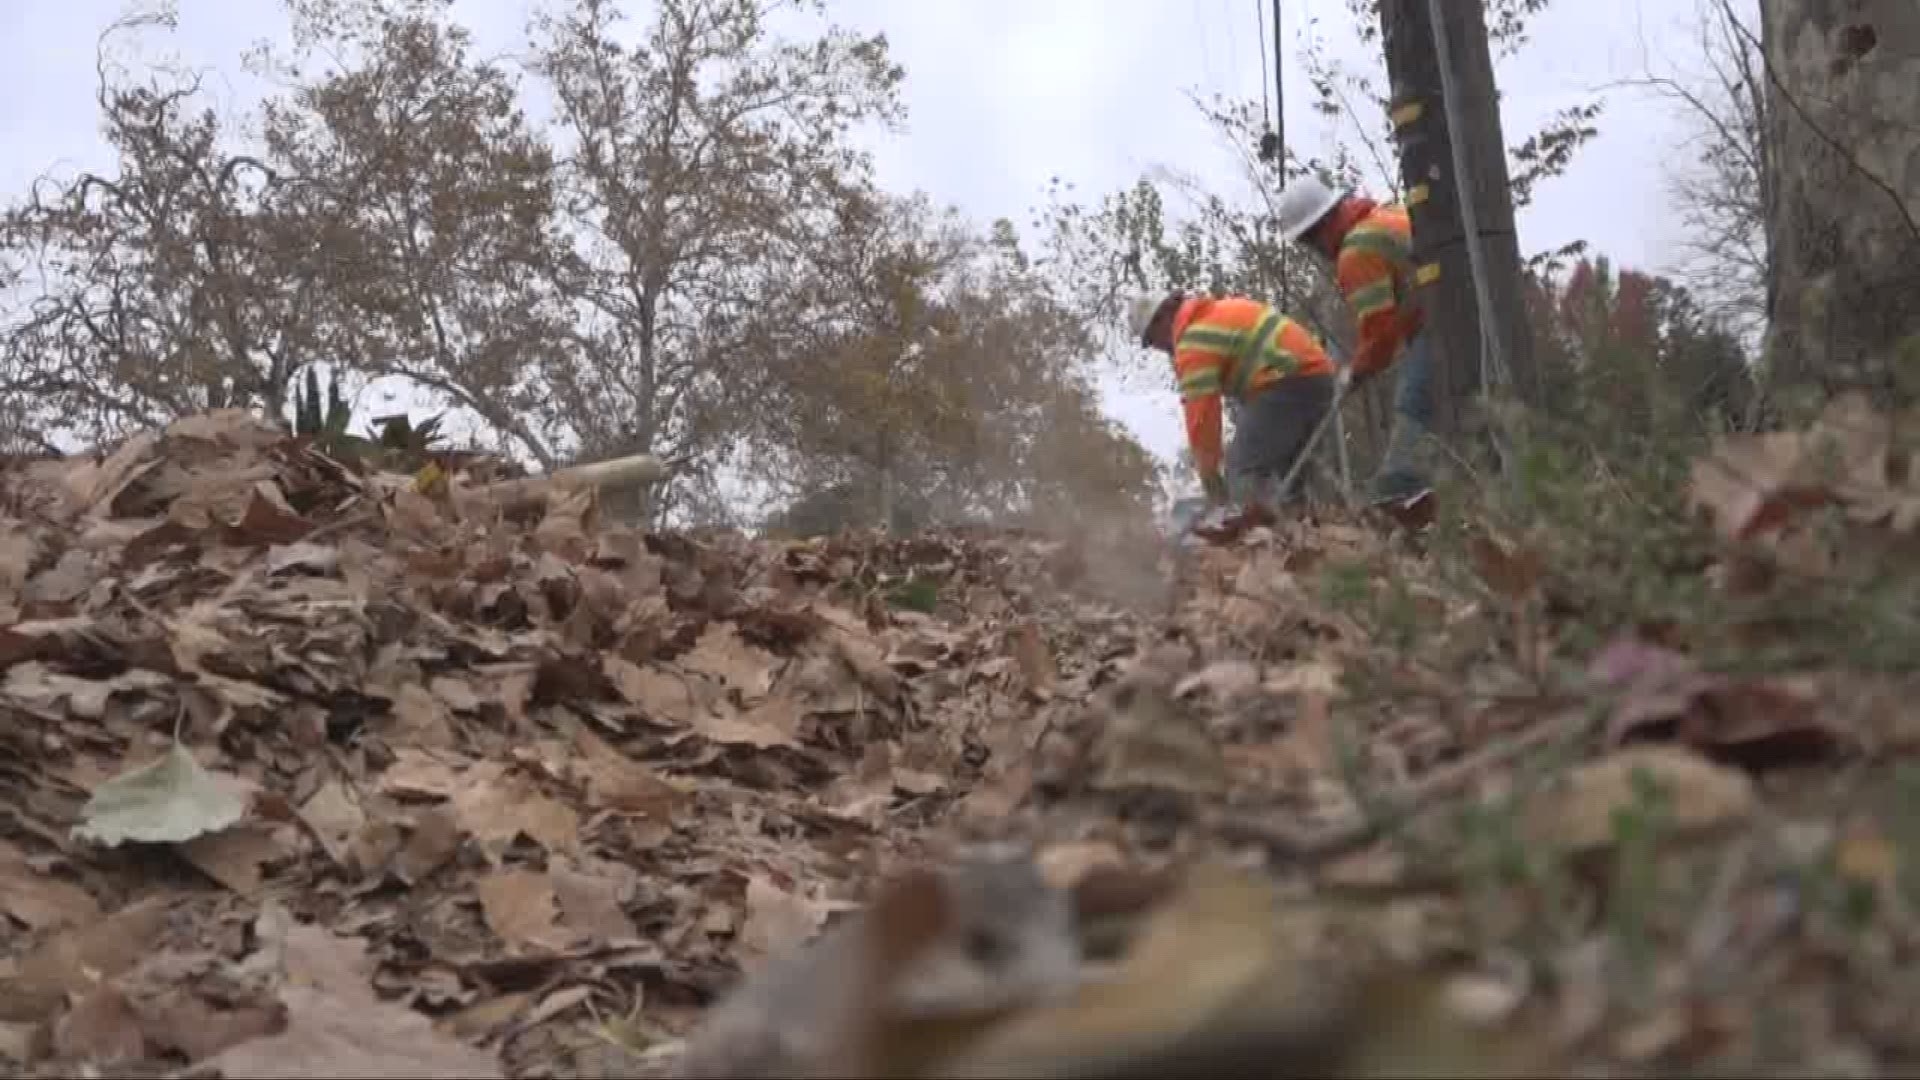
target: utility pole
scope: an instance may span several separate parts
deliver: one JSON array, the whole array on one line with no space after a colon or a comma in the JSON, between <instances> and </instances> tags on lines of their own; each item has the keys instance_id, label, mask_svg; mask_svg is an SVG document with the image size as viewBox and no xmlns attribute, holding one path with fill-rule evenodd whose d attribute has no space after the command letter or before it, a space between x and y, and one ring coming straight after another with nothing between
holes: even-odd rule
<instances>
[{"instance_id":1,"label":"utility pole","mask_svg":"<svg viewBox=\"0 0 1920 1080\"><path fill-rule=\"evenodd\" d=\"M1399 152L1402 184L1413 225L1418 282L1428 330L1435 338L1435 433L1446 439L1467 431L1467 406L1477 391L1501 383L1528 404L1539 403L1539 387L1525 315L1518 240L1482 0L1382 0L1381 16L1387 66L1393 89L1391 115Z\"/></svg>"},{"instance_id":2,"label":"utility pole","mask_svg":"<svg viewBox=\"0 0 1920 1080\"><path fill-rule=\"evenodd\" d=\"M1284 106L1284 40L1282 28L1282 0L1272 0L1271 5L1274 99L1274 132L1280 152L1275 163L1284 171L1285 127Z\"/></svg>"}]
</instances>

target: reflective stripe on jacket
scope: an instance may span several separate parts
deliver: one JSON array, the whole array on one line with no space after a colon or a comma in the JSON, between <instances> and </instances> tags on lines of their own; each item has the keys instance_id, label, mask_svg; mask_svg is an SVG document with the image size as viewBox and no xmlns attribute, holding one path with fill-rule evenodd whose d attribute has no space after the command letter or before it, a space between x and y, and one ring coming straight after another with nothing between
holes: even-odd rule
<instances>
[{"instance_id":1,"label":"reflective stripe on jacket","mask_svg":"<svg viewBox=\"0 0 1920 1080\"><path fill-rule=\"evenodd\" d=\"M1355 215L1340 241L1335 273L1337 284L1356 320L1358 335L1356 356L1379 353L1383 363L1397 353L1418 326L1418 321L1407 322L1406 316L1417 316L1417 307L1412 303L1414 286L1411 220L1406 210L1398 205L1376 206L1365 200L1356 200Z\"/></svg>"},{"instance_id":2,"label":"reflective stripe on jacket","mask_svg":"<svg viewBox=\"0 0 1920 1080\"><path fill-rule=\"evenodd\" d=\"M1319 343L1304 327L1260 301L1237 297L1218 299L1199 297L1183 302L1172 325L1174 371L1180 388L1189 442L1196 467L1202 476L1218 474L1223 458L1221 413L1223 393L1244 401L1287 376L1330 374L1334 367Z\"/></svg>"}]
</instances>

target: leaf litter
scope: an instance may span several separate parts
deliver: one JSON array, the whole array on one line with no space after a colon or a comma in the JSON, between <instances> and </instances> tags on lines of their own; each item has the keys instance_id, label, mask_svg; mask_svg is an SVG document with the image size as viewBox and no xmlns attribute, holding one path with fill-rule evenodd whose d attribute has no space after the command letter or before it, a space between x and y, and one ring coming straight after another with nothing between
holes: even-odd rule
<instances>
[{"instance_id":1,"label":"leaf litter","mask_svg":"<svg viewBox=\"0 0 1920 1080\"><path fill-rule=\"evenodd\" d=\"M214 412L134 437L109 453L0 473L0 786L0 1053L16 1075L339 1076L591 1076L671 1074L678 1044L719 993L859 907L875 883L960 841L1019 840L1075 899L1088 956L1112 962L1079 996L936 1036L873 1016L838 1033L845 1063L914 1061L904 1075L1151 1075L1285 1061L1330 1075L1483 1075L1761 1066L1868 1076L1912 1060L1915 1005L1902 958L1914 947L1912 780L1882 766L1917 744L1906 676L1826 669L1756 673L1711 671L1660 626L1630 630L1570 665L1542 602L1557 573L1522 537L1477 533L1465 549L1476 587L1445 574L1422 545L1362 517L1249 521L1177 544L1115 525L1057 536L1006 529L771 542L727 533L655 534L600 524L590 491L497 503L482 483L357 472L241 412ZM1881 418L1846 399L1810 430L1728 442L1695 467L1693 496L1728 544L1709 576L1729 595L1834 565L1834 544L1894 551L1913 537L1920 485Z\"/></svg>"}]
</instances>

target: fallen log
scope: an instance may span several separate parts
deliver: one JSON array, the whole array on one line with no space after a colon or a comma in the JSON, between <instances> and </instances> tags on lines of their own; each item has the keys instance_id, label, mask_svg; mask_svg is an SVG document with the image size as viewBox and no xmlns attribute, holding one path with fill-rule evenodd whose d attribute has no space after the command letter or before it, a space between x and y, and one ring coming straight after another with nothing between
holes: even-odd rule
<instances>
[{"instance_id":1,"label":"fallen log","mask_svg":"<svg viewBox=\"0 0 1920 1080\"><path fill-rule=\"evenodd\" d=\"M666 477L667 471L663 463L654 455L640 454L560 469L554 473L498 482L471 489L463 494L466 498L484 501L507 513L536 509L543 504L550 491L594 488L604 491L625 490L657 483Z\"/></svg>"}]
</instances>

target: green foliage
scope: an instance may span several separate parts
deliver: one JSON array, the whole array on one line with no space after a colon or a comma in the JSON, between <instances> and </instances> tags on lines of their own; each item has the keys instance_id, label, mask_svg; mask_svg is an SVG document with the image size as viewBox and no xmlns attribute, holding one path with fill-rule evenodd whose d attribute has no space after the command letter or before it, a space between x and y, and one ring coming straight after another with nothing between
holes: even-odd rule
<instances>
[{"instance_id":1,"label":"green foliage","mask_svg":"<svg viewBox=\"0 0 1920 1080\"><path fill-rule=\"evenodd\" d=\"M304 374L303 390L295 391L295 435L304 438L311 438L324 443L334 441L346 434L352 415L352 408L342 391L338 371L330 372L325 399L323 403L316 369L310 365Z\"/></svg>"},{"instance_id":2,"label":"green foliage","mask_svg":"<svg viewBox=\"0 0 1920 1080\"><path fill-rule=\"evenodd\" d=\"M1146 515L1154 493L1153 461L1136 440L1100 412L1096 390L1085 376L1091 330L1084 318L1052 298L1008 228L977 231L952 213L939 213L923 199L897 199L850 208L818 259L810 304L820 317L783 329L788 345L753 391L759 476L815 504L790 506L788 523L809 531L891 522L895 529L938 522L1058 515L1071 508L1082 514Z\"/></svg>"},{"instance_id":3,"label":"green foliage","mask_svg":"<svg viewBox=\"0 0 1920 1080\"><path fill-rule=\"evenodd\" d=\"M886 597L888 603L895 608L914 611L924 614L933 614L937 608L939 600L938 582L927 578L912 577L889 591Z\"/></svg>"},{"instance_id":4,"label":"green foliage","mask_svg":"<svg viewBox=\"0 0 1920 1080\"><path fill-rule=\"evenodd\" d=\"M385 449L415 454L427 453L435 449L443 440L441 426L445 414L436 414L416 425L412 424L407 414L401 413L375 419L378 445Z\"/></svg>"},{"instance_id":5,"label":"green foliage","mask_svg":"<svg viewBox=\"0 0 1920 1080\"><path fill-rule=\"evenodd\" d=\"M1569 280L1538 289L1534 306L1543 375L1554 389L1545 409L1530 412L1496 399L1488 414L1509 454L1504 474L1489 460L1473 457L1437 485L1447 510L1429 538L1438 565L1459 582L1475 577L1467 542L1485 526L1522 541L1546 566L1545 602L1555 615L1555 651L1573 666L1618 634L1652 635L1684 647L1712 669L1770 673L1839 664L1855 670L1911 671L1920 627L1920 567L1898 543L1864 544L1841 506L1796 510L1813 543L1835 555L1813 569L1729 548L1693 505L1693 465L1731 431L1778 417L1794 431L1805 427L1792 400L1776 400L1763 409L1734 335L1701 316L1684 289L1656 278L1613 271L1603 261L1582 265ZM1731 561L1753 580L1731 589L1724 579ZM1893 453L1898 458L1913 433L1897 431Z\"/></svg>"},{"instance_id":6,"label":"green foliage","mask_svg":"<svg viewBox=\"0 0 1920 1080\"><path fill-rule=\"evenodd\" d=\"M316 368L309 365L294 395L293 406L295 436L312 440L318 448L341 462L369 468L385 468L413 472L444 445L443 414L436 414L415 425L405 412L372 419L366 436L351 434L349 430L353 417L352 404L343 391L340 371L330 371L324 397Z\"/></svg>"},{"instance_id":7,"label":"green foliage","mask_svg":"<svg viewBox=\"0 0 1920 1080\"><path fill-rule=\"evenodd\" d=\"M809 490L766 518L761 528L765 534L804 539L825 536L876 526L882 523L878 492L868 485L844 480ZM934 511L928 499L918 489L910 488L896 495L884 524L890 531L902 534L916 532L935 519Z\"/></svg>"}]
</instances>

